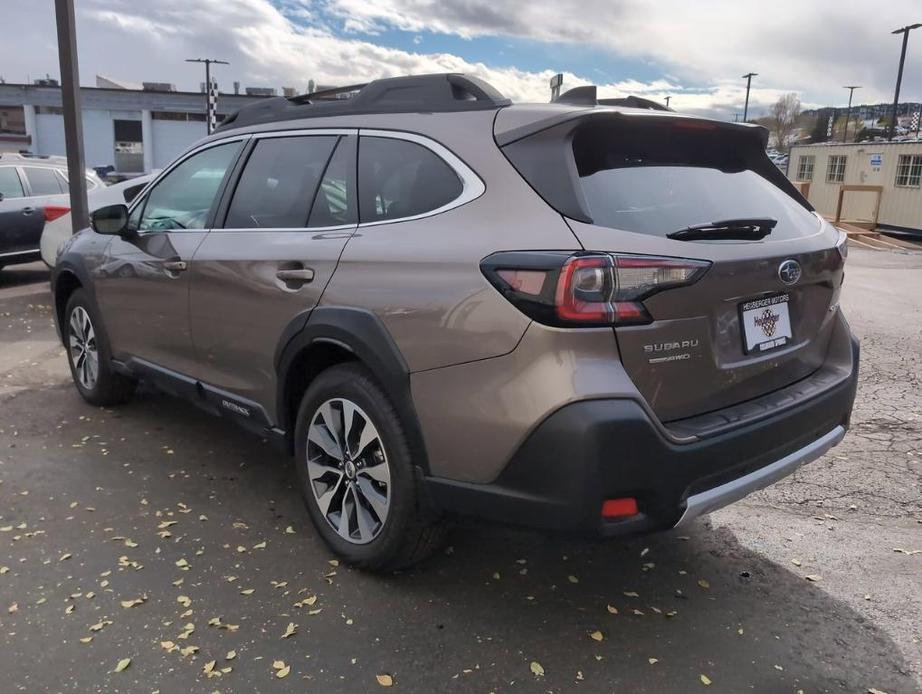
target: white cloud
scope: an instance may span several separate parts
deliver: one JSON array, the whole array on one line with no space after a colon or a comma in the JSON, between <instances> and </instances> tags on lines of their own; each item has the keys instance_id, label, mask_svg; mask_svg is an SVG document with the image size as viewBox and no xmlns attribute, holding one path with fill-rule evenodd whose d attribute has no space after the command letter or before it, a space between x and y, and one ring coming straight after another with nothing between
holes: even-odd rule
<instances>
[{"instance_id":1,"label":"white cloud","mask_svg":"<svg viewBox=\"0 0 922 694\"><path fill-rule=\"evenodd\" d=\"M770 10L746 0L687 3L679 0L584 2L572 0L525 4L514 0L472 0L442 4L429 0L326 0L325 13L311 0L279 0L277 8L267 0L80 0L77 7L82 82L91 85L96 72L131 81L173 81L183 88L195 88L202 79L198 67L184 63L187 57L218 57L232 64L214 71L225 89L233 79L248 85L294 86L303 91L311 78L318 84L344 84L403 74L451 71L467 72L486 79L515 100L547 101L553 57L544 71L526 71L509 66L469 62L455 55L391 49L343 32L347 30L369 32L391 27L472 37L490 34L589 44L660 65L669 76L648 83L627 79L599 86L603 96L633 94L658 99L670 94L674 108L730 117L743 104L744 82L737 76L750 69L761 73L754 84L750 111L758 113L785 91L799 91L805 103L834 103L845 98L839 84L865 83L864 99L886 99L892 83L899 43L887 30L905 21L916 0L892 0L872 12L854 0L811 2L777 1ZM5 0L4 76L9 82L58 71L52 0ZM920 44L907 62L904 98L922 98L922 48ZM565 73L565 86L588 83L588 77ZM334 27L324 23L332 10L339 19Z\"/></svg>"}]
</instances>

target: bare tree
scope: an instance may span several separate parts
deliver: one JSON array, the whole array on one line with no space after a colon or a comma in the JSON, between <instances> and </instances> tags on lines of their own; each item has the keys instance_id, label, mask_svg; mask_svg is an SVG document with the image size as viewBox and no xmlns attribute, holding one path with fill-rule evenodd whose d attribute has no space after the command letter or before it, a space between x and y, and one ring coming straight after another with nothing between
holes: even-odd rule
<instances>
[{"instance_id":1,"label":"bare tree","mask_svg":"<svg viewBox=\"0 0 922 694\"><path fill-rule=\"evenodd\" d=\"M788 151L795 128L801 112L801 103L799 97L794 93L787 93L779 98L777 102L771 107L769 117L769 127L775 138L776 148L780 151Z\"/></svg>"}]
</instances>

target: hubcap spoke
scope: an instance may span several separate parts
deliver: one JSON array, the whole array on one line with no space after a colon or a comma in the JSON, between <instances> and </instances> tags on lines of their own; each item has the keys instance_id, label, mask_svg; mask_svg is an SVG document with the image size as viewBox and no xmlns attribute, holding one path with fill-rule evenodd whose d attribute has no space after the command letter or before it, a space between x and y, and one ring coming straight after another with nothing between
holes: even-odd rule
<instances>
[{"instance_id":1,"label":"hubcap spoke","mask_svg":"<svg viewBox=\"0 0 922 694\"><path fill-rule=\"evenodd\" d=\"M379 535L387 519L390 502L390 471L386 453L375 425L365 412L355 403L345 398L333 398L320 405L313 415L308 428L308 450L307 471L318 508L328 524L340 537L352 543L363 544L370 542Z\"/></svg>"},{"instance_id":2,"label":"hubcap spoke","mask_svg":"<svg viewBox=\"0 0 922 694\"><path fill-rule=\"evenodd\" d=\"M364 542L371 540L374 535L374 523L367 510L363 505L360 498L362 495L357 486L353 486L352 491L356 512L356 517L360 539Z\"/></svg>"},{"instance_id":3,"label":"hubcap spoke","mask_svg":"<svg viewBox=\"0 0 922 694\"><path fill-rule=\"evenodd\" d=\"M360 475L363 475L383 484L390 484L390 477L388 465L382 462L363 467L359 472Z\"/></svg>"},{"instance_id":4,"label":"hubcap spoke","mask_svg":"<svg viewBox=\"0 0 922 694\"><path fill-rule=\"evenodd\" d=\"M328 487L324 492L317 497L318 504L323 515L326 516L329 511L331 503L339 490L344 476L340 475L336 482ZM314 487L316 495L316 487Z\"/></svg>"},{"instance_id":5,"label":"hubcap spoke","mask_svg":"<svg viewBox=\"0 0 922 694\"><path fill-rule=\"evenodd\" d=\"M369 504L374 512L382 523L387 515L388 505L388 498L376 490L372 484L366 479L360 478L357 482L357 488L362 496Z\"/></svg>"},{"instance_id":6,"label":"hubcap spoke","mask_svg":"<svg viewBox=\"0 0 922 694\"><path fill-rule=\"evenodd\" d=\"M343 461L343 452L337 441L324 425L315 423L311 425L308 435L308 441L313 443L320 447L326 455L338 461Z\"/></svg>"}]
</instances>

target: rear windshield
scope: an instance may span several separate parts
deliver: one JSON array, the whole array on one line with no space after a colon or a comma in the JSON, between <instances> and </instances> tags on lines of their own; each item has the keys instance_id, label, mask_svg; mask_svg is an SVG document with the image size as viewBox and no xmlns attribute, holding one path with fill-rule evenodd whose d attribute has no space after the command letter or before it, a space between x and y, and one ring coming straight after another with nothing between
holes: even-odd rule
<instances>
[{"instance_id":1,"label":"rear windshield","mask_svg":"<svg viewBox=\"0 0 922 694\"><path fill-rule=\"evenodd\" d=\"M661 125L640 128L597 124L580 129L573 138L573 150L581 189L589 215L595 225L660 236L694 225L738 218L772 218L779 221L770 238L792 238L812 233L819 221L796 199L765 177L779 174L767 168L774 166L761 151L745 146L721 133Z\"/></svg>"}]
</instances>

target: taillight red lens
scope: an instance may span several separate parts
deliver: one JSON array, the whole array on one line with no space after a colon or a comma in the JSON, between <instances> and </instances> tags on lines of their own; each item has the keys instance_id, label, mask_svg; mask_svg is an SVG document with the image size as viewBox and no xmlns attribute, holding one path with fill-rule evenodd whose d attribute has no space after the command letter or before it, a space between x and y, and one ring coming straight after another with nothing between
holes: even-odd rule
<instances>
[{"instance_id":1,"label":"taillight red lens","mask_svg":"<svg viewBox=\"0 0 922 694\"><path fill-rule=\"evenodd\" d=\"M570 258L562 268L558 281L555 302L557 316L564 321L610 323L614 315L613 301L616 287L611 256L579 256Z\"/></svg>"},{"instance_id":2,"label":"taillight red lens","mask_svg":"<svg viewBox=\"0 0 922 694\"><path fill-rule=\"evenodd\" d=\"M69 207L49 205L43 208L45 222L50 222L63 216L71 211Z\"/></svg>"}]
</instances>

